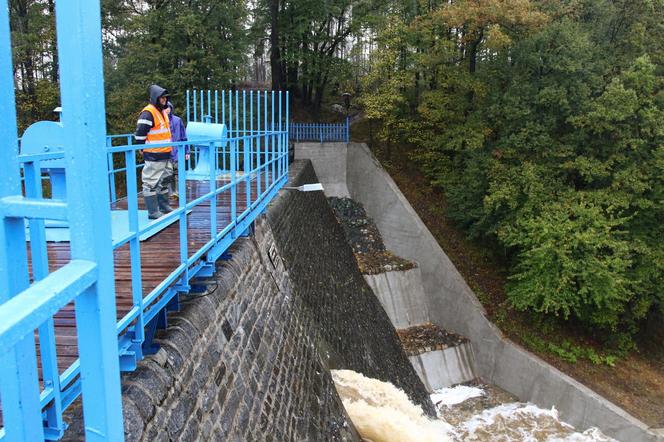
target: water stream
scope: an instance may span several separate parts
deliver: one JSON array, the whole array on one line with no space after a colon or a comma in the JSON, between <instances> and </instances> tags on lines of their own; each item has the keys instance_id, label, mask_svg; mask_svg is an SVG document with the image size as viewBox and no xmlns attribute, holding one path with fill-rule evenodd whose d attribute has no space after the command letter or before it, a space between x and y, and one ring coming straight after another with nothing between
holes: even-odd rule
<instances>
[{"instance_id":1,"label":"water stream","mask_svg":"<svg viewBox=\"0 0 664 442\"><path fill-rule=\"evenodd\" d=\"M555 409L542 409L532 404L517 402L500 402L512 399L508 394L499 392L491 387L459 386L436 391L431 397L438 411L438 419L431 419L424 415L421 408L411 402L406 394L391 384L367 377L350 370L332 370L332 376L345 407L355 426L365 441L376 442L443 442L478 441L505 442L536 441L559 442L602 442L615 441L594 428L580 432L560 420Z\"/></svg>"}]
</instances>

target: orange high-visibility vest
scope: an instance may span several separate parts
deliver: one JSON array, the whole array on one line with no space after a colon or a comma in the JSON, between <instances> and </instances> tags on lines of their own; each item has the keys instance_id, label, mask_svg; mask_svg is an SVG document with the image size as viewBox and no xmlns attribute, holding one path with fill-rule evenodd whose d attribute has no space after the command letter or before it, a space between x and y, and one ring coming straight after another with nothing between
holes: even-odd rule
<instances>
[{"instance_id":1,"label":"orange high-visibility vest","mask_svg":"<svg viewBox=\"0 0 664 442\"><path fill-rule=\"evenodd\" d=\"M153 125L147 135L146 144L160 144L172 141L169 121L167 117L153 105L149 103L142 111L149 111L153 118ZM171 146L165 146L167 147L147 148L142 149L146 152L163 153L169 153L173 150Z\"/></svg>"}]
</instances>

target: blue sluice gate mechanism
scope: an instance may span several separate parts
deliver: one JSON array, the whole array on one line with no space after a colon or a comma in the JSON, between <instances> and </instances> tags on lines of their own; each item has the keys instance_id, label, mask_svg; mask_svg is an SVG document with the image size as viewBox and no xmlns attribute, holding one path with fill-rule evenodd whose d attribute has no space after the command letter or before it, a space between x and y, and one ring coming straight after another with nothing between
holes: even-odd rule
<instances>
[{"instance_id":1,"label":"blue sluice gate mechanism","mask_svg":"<svg viewBox=\"0 0 664 442\"><path fill-rule=\"evenodd\" d=\"M60 122L46 121L39 121L28 127L21 138L20 151L22 155L31 155L49 153L62 153L63 157L41 161L40 164L40 169L45 171L49 175L51 186L51 198L57 200L61 200L65 201L67 197L64 152L65 141L64 128ZM68 226L66 221L45 220L45 226L55 228Z\"/></svg>"},{"instance_id":2,"label":"blue sluice gate mechanism","mask_svg":"<svg viewBox=\"0 0 664 442\"><path fill-rule=\"evenodd\" d=\"M189 122L186 128L187 140L195 140L191 147L196 146L198 149L195 168L187 172L187 180L209 180L211 167L215 168L217 176L221 175L222 171L218 167L217 155L214 156L216 164L210 165L210 154L209 150L212 144L215 149L220 149L225 150L228 143L227 138L227 130L225 124L211 123L211 117L207 116L205 118L206 122ZM199 142L207 139L211 140L211 143L201 143ZM218 140L213 142L212 140Z\"/></svg>"}]
</instances>

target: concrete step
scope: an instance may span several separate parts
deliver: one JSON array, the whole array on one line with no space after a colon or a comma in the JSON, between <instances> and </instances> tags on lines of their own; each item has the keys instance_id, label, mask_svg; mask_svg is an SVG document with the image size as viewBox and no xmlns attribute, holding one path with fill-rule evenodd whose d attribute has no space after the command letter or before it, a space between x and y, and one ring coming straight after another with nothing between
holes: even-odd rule
<instances>
[{"instance_id":1,"label":"concrete step","mask_svg":"<svg viewBox=\"0 0 664 442\"><path fill-rule=\"evenodd\" d=\"M460 345L439 350L431 351L408 357L410 361L426 388L430 393L438 389L448 387L473 380L477 378L474 368L474 360L471 343L465 343Z\"/></svg>"},{"instance_id":2,"label":"concrete step","mask_svg":"<svg viewBox=\"0 0 664 442\"><path fill-rule=\"evenodd\" d=\"M392 271L363 276L381 303L392 323L397 330L410 361L429 393L437 389L447 387L472 380L477 377L474 367L474 358L471 344L467 339L453 333L448 332L430 323L420 267L402 271Z\"/></svg>"},{"instance_id":3,"label":"concrete step","mask_svg":"<svg viewBox=\"0 0 664 442\"><path fill-rule=\"evenodd\" d=\"M472 346L469 340L457 334L449 332L433 324L429 323L398 330L399 337L412 365L430 394L436 390L471 381L478 377L475 370L475 361Z\"/></svg>"},{"instance_id":4,"label":"concrete step","mask_svg":"<svg viewBox=\"0 0 664 442\"><path fill-rule=\"evenodd\" d=\"M395 328L399 329L421 324L428 323L429 319L426 298L422 284L421 270L416 267L405 271L391 271L378 274L364 275L366 281L378 298Z\"/></svg>"}]
</instances>

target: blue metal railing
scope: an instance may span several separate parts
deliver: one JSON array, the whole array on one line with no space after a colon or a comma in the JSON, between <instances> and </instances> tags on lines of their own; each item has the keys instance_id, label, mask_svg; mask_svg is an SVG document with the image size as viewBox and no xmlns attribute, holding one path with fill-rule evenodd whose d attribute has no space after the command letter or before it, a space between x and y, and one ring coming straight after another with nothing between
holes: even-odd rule
<instances>
[{"instance_id":1,"label":"blue metal railing","mask_svg":"<svg viewBox=\"0 0 664 442\"><path fill-rule=\"evenodd\" d=\"M0 437L14 441L33 441L59 437L63 432L62 409L73 398L63 394L64 384L57 368L56 350L52 316L64 306L74 300L77 329L79 390L82 394L86 436L90 440L123 440L123 433L117 336L115 332L115 300L107 294L114 292L110 213L95 202L108 199L105 159L96 152L105 142L105 116L101 38L100 4L84 0L56 1L56 22L60 71L60 90L63 109L62 125L54 125L53 135L68 140L62 163L67 171L67 200L50 200L41 198L37 178L41 157L33 155L26 170L26 192L22 192L15 105L13 68L7 0L0 0L0 83L6 86L0 96L0 161L5 169L0 176L0 383L3 424ZM67 221L71 230L70 261L58 270L49 274L43 220ZM30 222L32 283L30 278L25 229L26 218ZM39 338L43 383L39 382L35 329Z\"/></svg>"},{"instance_id":2,"label":"blue metal railing","mask_svg":"<svg viewBox=\"0 0 664 442\"><path fill-rule=\"evenodd\" d=\"M289 132L291 141L300 142L310 141L323 143L326 142L339 142L348 143L350 138L350 124L348 116L344 123L334 123L330 124L320 123L291 123Z\"/></svg>"},{"instance_id":3,"label":"blue metal railing","mask_svg":"<svg viewBox=\"0 0 664 442\"><path fill-rule=\"evenodd\" d=\"M218 164L220 150L228 155L228 167L226 171L231 180L218 188L216 172L209 179L209 191L191 201L186 201L186 173L178 174L179 207L166 216L140 229L138 222L138 170L141 165L136 163L136 151L144 146L130 144L106 147L109 156L120 154L125 156L125 166L114 170L125 172L125 185L129 227L127 235L113 240L114 250L129 243L133 306L115 325L119 341L120 369L126 371L135 369L137 361L141 359L146 338L145 330L180 294L188 292L190 280L211 267L237 237L241 236L286 182L288 170L287 151L287 131L285 124L272 131L256 131L223 139L190 140L166 145L176 146L208 144L212 147L221 141L223 149L211 149L210 164ZM176 217L180 223L180 265L149 293L143 294L140 249L140 237L148 231L170 224ZM59 389L43 390L40 401L44 414L53 415L58 424L52 426L61 430L45 434L45 438L56 439L62 435L62 411L72 403L80 393L80 364L77 360L60 375L57 370L57 357L54 345L49 352L47 346L41 351L44 384L61 385ZM211 239L197 250L189 251L187 240L187 212L202 204L208 203L214 209L217 197L225 192L231 193L231 219L226 225L220 225L216 209L210 211ZM39 162L60 157L62 153L18 156L25 172L26 196L38 196L42 188L38 172ZM31 248L45 243L43 227L31 221ZM52 317L45 325L44 344L55 341ZM246 194L243 210L239 210L237 187L244 182ZM48 265L44 247L39 251L33 250L33 257L42 256L44 264L35 268L42 273ZM183 148L178 150L179 164L185 164ZM251 181L256 183L256 198L251 199ZM238 160L241 152L243 158L242 169Z\"/></svg>"},{"instance_id":4,"label":"blue metal railing","mask_svg":"<svg viewBox=\"0 0 664 442\"><path fill-rule=\"evenodd\" d=\"M114 247L118 248L129 243L131 259L131 275L134 306L118 323L118 333L129 330L125 340L127 355L142 351L135 343L144 341L143 328L180 293L189 291L188 282L200 272L203 267L210 267L226 250L252 223L287 180L288 167L287 160L287 132L284 126L273 131L235 136L222 139L191 140L167 145L176 146L209 144L210 164L218 165L218 154L213 145L222 141L231 159L226 170L228 179L221 187L217 187L217 167L210 168L211 174L208 180L208 191L191 201L187 201L185 172L178 174L179 207L169 214L152 223L144 229L138 229L137 209L138 205L136 150L143 146L127 145L108 148L110 154L122 153L125 157L126 183L130 233L114 242ZM150 230L172 223L175 218L180 222L180 265L149 293L143 297L141 285L140 251L140 236ZM196 251L188 251L187 230L187 212L204 203L210 204L210 240ZM230 221L223 226L217 217L216 204L218 196L224 193L230 194ZM239 183L245 184L246 197L241 211L237 196ZM245 158L254 155L258 160L244 162L243 167L235 160L241 152ZM179 148L178 153L178 162L185 165L184 148ZM256 199L251 199L251 182L256 182ZM132 369L135 362L130 359L124 369ZM264 147L260 150L252 147L259 143Z\"/></svg>"},{"instance_id":5,"label":"blue metal railing","mask_svg":"<svg viewBox=\"0 0 664 442\"><path fill-rule=\"evenodd\" d=\"M288 180L288 94L279 92L222 92L224 106L215 105L214 121L225 121L230 128L225 137L164 144L170 146L205 146L187 164L183 147L178 150L178 162L185 166L178 177L179 204L174 211L144 227L139 221L138 197L140 158L130 135L105 136L99 3L85 0L57 0L58 47L61 63L62 124L53 127L64 132L65 150L19 155L13 87L0 97L0 140L7 145L0 148L0 161L6 169L0 176L0 361L0 391L2 410L1 440L30 441L61 438L65 428L61 413L77 398L82 395L87 440L123 441L123 431L119 371L134 369L146 350L157 322L165 320L165 311L179 303L179 297L190 291L192 278L211 275L216 260L246 231ZM141 258L141 237L149 230L161 228L179 222L179 264L146 294ZM64 368L58 366L55 314L74 300L79 358ZM113 251L127 246L131 285L131 306L119 320L116 316ZM68 224L71 260L59 269L49 273L47 233L49 219ZM7 0L0 0L0 84L12 84L13 78ZM43 199L42 172L54 161L64 161L66 172L66 200ZM188 199L185 169L193 167L205 150L209 154L210 174L201 193ZM192 250L188 240L189 212L208 213L205 223L209 238ZM112 237L111 202L127 204L126 228L120 236ZM221 218L216 209L226 194L231 215ZM189 120L203 119L203 114L197 111ZM28 250L25 226L27 221L30 235ZM212 102L201 100L207 107L212 112Z\"/></svg>"},{"instance_id":6,"label":"blue metal railing","mask_svg":"<svg viewBox=\"0 0 664 442\"><path fill-rule=\"evenodd\" d=\"M289 110L288 93L254 90L233 91L225 90L186 90L186 121L205 122L207 116L210 122L225 124L230 138L251 134L263 134L270 131L293 131L288 121ZM118 174L126 173L126 162L109 151L108 160L109 187L112 201L117 201ZM221 170L228 170L230 158L228 146L217 147L217 160ZM259 158L256 153L261 149L262 139L254 139L249 148L248 161L252 161L252 167ZM111 146L119 140L124 140L128 146L133 143L133 134L107 135L107 146ZM191 143L183 143L192 147L190 158L185 163L177 162L185 165L184 170L192 170L197 163L197 147ZM243 162L237 151L235 160L237 165ZM120 167L115 168L114 160L119 159ZM142 162L136 162L136 168L144 167Z\"/></svg>"}]
</instances>

